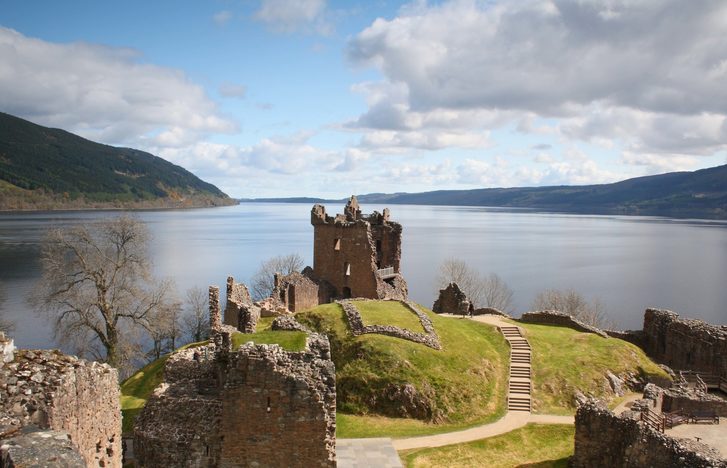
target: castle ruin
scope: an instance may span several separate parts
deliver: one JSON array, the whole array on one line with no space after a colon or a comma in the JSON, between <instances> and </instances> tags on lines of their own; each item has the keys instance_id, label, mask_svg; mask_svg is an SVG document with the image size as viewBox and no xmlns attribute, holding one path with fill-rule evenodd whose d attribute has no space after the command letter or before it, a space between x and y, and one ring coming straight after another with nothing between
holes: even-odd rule
<instances>
[{"instance_id":1,"label":"castle ruin","mask_svg":"<svg viewBox=\"0 0 727 468\"><path fill-rule=\"evenodd\" d=\"M312 274L319 280L330 286L327 297L322 297L320 302L328 302L337 298L345 299L355 297L375 299L387 299L406 300L408 294L406 282L400 272L402 225L390 220L389 210L385 208L383 214L375 212L369 215L362 215L356 196L351 196L344 210L344 214L338 214L334 217L328 216L324 206L317 204L311 209L311 223L314 228L314 262Z\"/></svg>"},{"instance_id":2,"label":"castle ruin","mask_svg":"<svg viewBox=\"0 0 727 468\"><path fill-rule=\"evenodd\" d=\"M168 360L164 369L164 382L157 387L137 419L134 431L134 451L141 467L174 466L213 467L264 466L335 467L335 410L336 406L335 373L327 337L313 333L308 335L305 349L300 352L287 352L277 345L256 345L250 342L233 350L233 336L237 330L221 322L217 288L210 288L210 313L213 343L176 352ZM234 282L228 282L231 291L243 292Z\"/></svg>"}]
</instances>

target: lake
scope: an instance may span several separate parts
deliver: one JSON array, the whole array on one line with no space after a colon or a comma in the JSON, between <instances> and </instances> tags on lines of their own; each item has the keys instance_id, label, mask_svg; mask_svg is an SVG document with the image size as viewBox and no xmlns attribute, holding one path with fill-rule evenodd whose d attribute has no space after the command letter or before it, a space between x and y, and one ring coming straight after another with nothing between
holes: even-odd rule
<instances>
[{"instance_id":1,"label":"lake","mask_svg":"<svg viewBox=\"0 0 727 468\"><path fill-rule=\"evenodd\" d=\"M435 280L440 263L447 258L461 258L483 273L496 272L514 291L516 316L528 310L537 292L550 288L572 288L589 298L597 298L604 304L607 314L621 328L641 328L645 307L669 308L684 317L700 318L714 324L727 324L727 221L680 220L649 217L554 214L491 208L391 205L392 219L403 224L402 268L412 299L430 308L437 294ZM310 223L310 204L261 204L249 203L236 206L206 209L135 212L147 224L153 236L151 250L156 276L173 278L181 295L191 286L224 285L228 274L246 283L265 259L279 254L298 253L311 265L313 229ZM117 212L0 213L0 283L7 297L3 307L6 317L15 321L17 328L13 335L19 347L53 347L51 328L25 302L40 274L38 255L43 234L48 227L86 223L102 217L115 216ZM363 205L364 212L382 211L384 206ZM328 214L343 211L342 205L327 205Z\"/></svg>"}]
</instances>

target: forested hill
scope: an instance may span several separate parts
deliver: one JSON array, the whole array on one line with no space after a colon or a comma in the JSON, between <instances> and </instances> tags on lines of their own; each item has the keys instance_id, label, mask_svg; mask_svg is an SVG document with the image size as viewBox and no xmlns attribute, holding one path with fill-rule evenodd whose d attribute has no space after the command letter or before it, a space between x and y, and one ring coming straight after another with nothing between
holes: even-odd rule
<instances>
[{"instance_id":1,"label":"forested hill","mask_svg":"<svg viewBox=\"0 0 727 468\"><path fill-rule=\"evenodd\" d=\"M236 203L214 185L203 181L183 168L151 154L130 148L118 148L93 142L63 130L44 127L5 113L0 113L0 209L8 210L19 209L132 208L184 207L226 205Z\"/></svg>"},{"instance_id":2,"label":"forested hill","mask_svg":"<svg viewBox=\"0 0 727 468\"><path fill-rule=\"evenodd\" d=\"M604 214L653 215L673 217L689 217L727 219L727 165L689 172L678 172L635 178L609 184L578 186L561 186L437 191L418 193L374 194L358 195L359 202L364 203L506 207L529 208L549 211ZM299 201L294 198L276 201Z\"/></svg>"}]
</instances>

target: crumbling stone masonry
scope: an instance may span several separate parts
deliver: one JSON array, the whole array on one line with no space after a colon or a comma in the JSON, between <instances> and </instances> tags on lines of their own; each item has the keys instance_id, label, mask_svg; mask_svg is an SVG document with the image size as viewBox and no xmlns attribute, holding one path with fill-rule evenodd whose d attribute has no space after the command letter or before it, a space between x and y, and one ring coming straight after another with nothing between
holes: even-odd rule
<instances>
[{"instance_id":1,"label":"crumbling stone masonry","mask_svg":"<svg viewBox=\"0 0 727 468\"><path fill-rule=\"evenodd\" d=\"M8 440L3 440L0 446L0 467L62 467L66 468L75 467L81 468L87 466L86 462L81 456L72 443L69 435L64 432L47 430L45 431L37 431L21 434Z\"/></svg>"},{"instance_id":2,"label":"crumbling stone masonry","mask_svg":"<svg viewBox=\"0 0 727 468\"><path fill-rule=\"evenodd\" d=\"M134 445L137 459L142 467L175 466L214 467L262 466L335 467L335 372L327 339L323 335L309 335L306 351L288 353L276 345L256 345L249 343L236 350L230 349L231 337L225 330L214 335L215 344L177 352L166 362L164 383L157 387L136 422Z\"/></svg>"},{"instance_id":3,"label":"crumbling stone masonry","mask_svg":"<svg viewBox=\"0 0 727 468\"><path fill-rule=\"evenodd\" d=\"M557 311L535 311L533 312L527 312L523 313L519 321L524 323L543 324L563 326L579 331L589 333L594 333L605 338L610 337L607 333L598 328L579 321L568 314Z\"/></svg>"},{"instance_id":4,"label":"crumbling stone masonry","mask_svg":"<svg viewBox=\"0 0 727 468\"><path fill-rule=\"evenodd\" d=\"M226 301L224 316L224 324L234 327L245 333L251 333L255 331L256 324L259 319L261 314L260 307L254 305L247 287L242 283L236 283L231 275L227 280Z\"/></svg>"},{"instance_id":5,"label":"crumbling stone masonry","mask_svg":"<svg viewBox=\"0 0 727 468\"><path fill-rule=\"evenodd\" d=\"M356 197L352 196L345 207L344 214L333 217L327 215L324 206L317 204L313 206L311 213L311 222L314 227L314 263L313 270L316 278L330 285L329 297L321 298L320 302L324 303L336 298L344 298L360 297L374 299L392 299L405 300L407 296L407 285L400 273L401 245L402 226L398 223L390 221L388 208L382 214L375 212L370 215L362 215Z\"/></svg>"},{"instance_id":6,"label":"crumbling stone masonry","mask_svg":"<svg viewBox=\"0 0 727 468\"><path fill-rule=\"evenodd\" d=\"M647 309L644 316L643 339L643 345L646 353L657 361L677 370L690 370L720 377L727 378L727 326L717 326L708 324L700 320L680 319L678 315L668 310Z\"/></svg>"},{"instance_id":7,"label":"crumbling stone masonry","mask_svg":"<svg viewBox=\"0 0 727 468\"><path fill-rule=\"evenodd\" d=\"M78 452L88 466L121 467L121 425L120 394L117 371L108 365L90 362L52 350L15 350L11 361L1 363L0 372L0 435L3 439L3 445L13 445L12 437L24 431L37 429L43 431L52 430L67 433ZM39 435L37 441L47 438Z\"/></svg>"},{"instance_id":8,"label":"crumbling stone masonry","mask_svg":"<svg viewBox=\"0 0 727 468\"><path fill-rule=\"evenodd\" d=\"M572 468L630 468L653 467L688 468L727 468L727 461L723 460L715 449L696 441L676 440L653 429L644 423L634 419L616 416L606 408L593 401L588 401L578 408L575 420L576 433L574 454L569 463Z\"/></svg>"},{"instance_id":9,"label":"crumbling stone masonry","mask_svg":"<svg viewBox=\"0 0 727 468\"><path fill-rule=\"evenodd\" d=\"M350 327L352 333L357 336L363 334L373 333L396 337L424 345L437 350L441 350L441 344L437 334L431 321L427 315L417 307L415 303L408 301L401 301L403 305L409 309L419 318L420 322L426 333L419 333L389 325L365 325L359 311L351 300L336 301L343 309Z\"/></svg>"},{"instance_id":10,"label":"crumbling stone masonry","mask_svg":"<svg viewBox=\"0 0 727 468\"><path fill-rule=\"evenodd\" d=\"M300 273L295 272L288 275L280 275L276 274L274 280L275 287L272 295L281 305L291 312L298 312L316 307L319 303L319 287L314 280Z\"/></svg>"},{"instance_id":11,"label":"crumbling stone masonry","mask_svg":"<svg viewBox=\"0 0 727 468\"><path fill-rule=\"evenodd\" d=\"M434 303L432 309L436 313L448 313L462 315L469 315L474 313L474 306L467 298L466 294L462 291L457 283L452 282L445 288L440 290L438 298Z\"/></svg>"}]
</instances>

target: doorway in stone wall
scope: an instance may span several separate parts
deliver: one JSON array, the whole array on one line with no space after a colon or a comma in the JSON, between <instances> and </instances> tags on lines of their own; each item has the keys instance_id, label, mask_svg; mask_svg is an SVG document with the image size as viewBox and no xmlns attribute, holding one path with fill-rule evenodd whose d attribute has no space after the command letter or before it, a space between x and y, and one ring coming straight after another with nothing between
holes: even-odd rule
<instances>
[{"instance_id":1,"label":"doorway in stone wall","mask_svg":"<svg viewBox=\"0 0 727 468\"><path fill-rule=\"evenodd\" d=\"M350 287L343 287L342 291L344 300L345 299L348 299L352 297L352 292Z\"/></svg>"}]
</instances>

